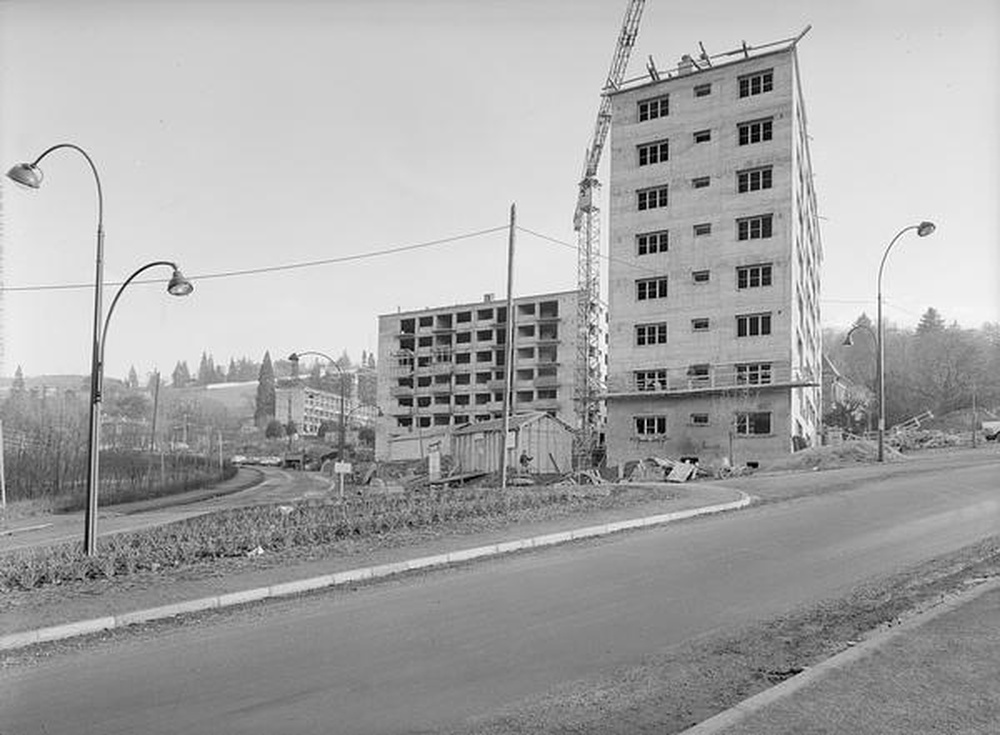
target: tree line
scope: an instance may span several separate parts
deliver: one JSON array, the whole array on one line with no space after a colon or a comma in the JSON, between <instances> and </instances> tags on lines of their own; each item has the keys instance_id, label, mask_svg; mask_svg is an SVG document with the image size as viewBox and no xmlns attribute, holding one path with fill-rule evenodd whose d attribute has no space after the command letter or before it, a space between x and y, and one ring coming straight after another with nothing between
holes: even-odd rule
<instances>
[{"instance_id":1,"label":"tree line","mask_svg":"<svg viewBox=\"0 0 1000 735\"><path fill-rule=\"evenodd\" d=\"M964 328L954 321L949 324L935 308L927 308L915 328L905 328L890 324L885 327L885 364L886 422L887 428L930 410L937 418L958 411L970 410L975 405L985 418L995 417L1000 409L1000 323L987 323L978 328ZM845 426L851 414L877 412L877 389L876 324L863 312L852 326L851 345L844 344L848 330L824 329L824 354L843 376L864 390L854 392L826 418L828 424Z\"/></svg>"}]
</instances>

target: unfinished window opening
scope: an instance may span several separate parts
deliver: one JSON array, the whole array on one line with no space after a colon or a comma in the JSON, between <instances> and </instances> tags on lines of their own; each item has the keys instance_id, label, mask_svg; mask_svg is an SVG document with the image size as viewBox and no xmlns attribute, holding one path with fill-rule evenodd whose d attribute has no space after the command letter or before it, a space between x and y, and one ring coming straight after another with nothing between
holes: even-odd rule
<instances>
[{"instance_id":1,"label":"unfinished window opening","mask_svg":"<svg viewBox=\"0 0 1000 735\"><path fill-rule=\"evenodd\" d=\"M493 319L493 308L484 308L477 311L477 320L481 321Z\"/></svg>"},{"instance_id":2,"label":"unfinished window opening","mask_svg":"<svg viewBox=\"0 0 1000 735\"><path fill-rule=\"evenodd\" d=\"M412 352L415 348L416 345L414 340L411 338L406 339L401 339L399 345L401 351Z\"/></svg>"},{"instance_id":3,"label":"unfinished window opening","mask_svg":"<svg viewBox=\"0 0 1000 735\"><path fill-rule=\"evenodd\" d=\"M491 351L480 351L476 353L476 359L477 363L486 363L491 362L493 354Z\"/></svg>"},{"instance_id":4,"label":"unfinished window opening","mask_svg":"<svg viewBox=\"0 0 1000 735\"><path fill-rule=\"evenodd\" d=\"M736 383L742 385L762 385L771 383L771 363L747 363L736 365Z\"/></svg>"},{"instance_id":5,"label":"unfinished window opening","mask_svg":"<svg viewBox=\"0 0 1000 735\"><path fill-rule=\"evenodd\" d=\"M418 423L420 428L429 428L431 425L431 416L423 416L418 418Z\"/></svg>"},{"instance_id":6,"label":"unfinished window opening","mask_svg":"<svg viewBox=\"0 0 1000 735\"><path fill-rule=\"evenodd\" d=\"M539 389L536 393L537 400L542 401L546 401L557 400L558 394L558 390L553 388L554 389Z\"/></svg>"},{"instance_id":7,"label":"unfinished window opening","mask_svg":"<svg viewBox=\"0 0 1000 735\"><path fill-rule=\"evenodd\" d=\"M524 390L516 392L516 401L519 403L527 403L531 402L534 398L534 392L530 390Z\"/></svg>"},{"instance_id":8,"label":"unfinished window opening","mask_svg":"<svg viewBox=\"0 0 1000 735\"><path fill-rule=\"evenodd\" d=\"M517 312L519 316L534 316L536 312L536 304L532 303L526 304L517 304Z\"/></svg>"},{"instance_id":9,"label":"unfinished window opening","mask_svg":"<svg viewBox=\"0 0 1000 735\"><path fill-rule=\"evenodd\" d=\"M692 178L691 183L692 187L696 189L705 188L710 187L710 177L706 176Z\"/></svg>"},{"instance_id":10,"label":"unfinished window opening","mask_svg":"<svg viewBox=\"0 0 1000 735\"><path fill-rule=\"evenodd\" d=\"M477 341L484 342L492 341L494 332L492 329L486 329L484 330L478 330L476 333L476 337Z\"/></svg>"},{"instance_id":11,"label":"unfinished window opening","mask_svg":"<svg viewBox=\"0 0 1000 735\"><path fill-rule=\"evenodd\" d=\"M535 335L535 325L519 325L517 328L517 334L519 338L533 338Z\"/></svg>"},{"instance_id":12,"label":"unfinished window opening","mask_svg":"<svg viewBox=\"0 0 1000 735\"><path fill-rule=\"evenodd\" d=\"M545 378L556 377L557 373L557 367L552 365L542 365L537 368L537 374L536 372L538 378Z\"/></svg>"},{"instance_id":13,"label":"unfinished window opening","mask_svg":"<svg viewBox=\"0 0 1000 735\"><path fill-rule=\"evenodd\" d=\"M691 319L692 331L697 332L701 332L708 331L710 326L710 320L706 317L701 317Z\"/></svg>"},{"instance_id":14,"label":"unfinished window opening","mask_svg":"<svg viewBox=\"0 0 1000 735\"><path fill-rule=\"evenodd\" d=\"M558 337L558 326L555 324L544 324L540 326L538 333L538 338L541 340L556 340Z\"/></svg>"},{"instance_id":15,"label":"unfinished window opening","mask_svg":"<svg viewBox=\"0 0 1000 735\"><path fill-rule=\"evenodd\" d=\"M467 352L463 352L455 354L455 364L461 364L463 365L471 363L471 353Z\"/></svg>"},{"instance_id":16,"label":"unfinished window opening","mask_svg":"<svg viewBox=\"0 0 1000 735\"><path fill-rule=\"evenodd\" d=\"M547 345L538 347L537 353L539 362L546 363L553 363L557 361L557 348L554 346L549 346Z\"/></svg>"},{"instance_id":17,"label":"unfinished window opening","mask_svg":"<svg viewBox=\"0 0 1000 735\"><path fill-rule=\"evenodd\" d=\"M446 426L450 424L451 416L447 415L440 414L433 417L433 422L435 426Z\"/></svg>"},{"instance_id":18,"label":"unfinished window opening","mask_svg":"<svg viewBox=\"0 0 1000 735\"><path fill-rule=\"evenodd\" d=\"M475 396L475 405L485 405L489 403L492 397L492 393L477 393Z\"/></svg>"},{"instance_id":19,"label":"unfinished window opening","mask_svg":"<svg viewBox=\"0 0 1000 735\"><path fill-rule=\"evenodd\" d=\"M711 83L705 83L703 84L695 85L693 89L695 98L705 97L711 95L712 87Z\"/></svg>"},{"instance_id":20,"label":"unfinished window opening","mask_svg":"<svg viewBox=\"0 0 1000 735\"><path fill-rule=\"evenodd\" d=\"M533 359L535 355L535 351L533 347L525 347L517 349L516 356L518 360L529 360Z\"/></svg>"},{"instance_id":21,"label":"unfinished window opening","mask_svg":"<svg viewBox=\"0 0 1000 735\"><path fill-rule=\"evenodd\" d=\"M472 332L460 332L455 335L455 340L456 344L467 344L471 343L472 339Z\"/></svg>"},{"instance_id":22,"label":"unfinished window opening","mask_svg":"<svg viewBox=\"0 0 1000 735\"><path fill-rule=\"evenodd\" d=\"M430 406L432 400L430 396L421 396L417 398L417 406L420 408L425 408Z\"/></svg>"},{"instance_id":23,"label":"unfinished window opening","mask_svg":"<svg viewBox=\"0 0 1000 735\"><path fill-rule=\"evenodd\" d=\"M693 226L693 232L695 237L710 235L712 230L712 226L711 223L700 223Z\"/></svg>"},{"instance_id":24,"label":"unfinished window opening","mask_svg":"<svg viewBox=\"0 0 1000 735\"><path fill-rule=\"evenodd\" d=\"M412 427L413 423L413 417L396 417L397 425L400 428L408 428Z\"/></svg>"},{"instance_id":25,"label":"unfinished window opening","mask_svg":"<svg viewBox=\"0 0 1000 735\"><path fill-rule=\"evenodd\" d=\"M557 301L547 301L545 302L541 302L539 306L539 317L544 318L557 318L559 315L559 305Z\"/></svg>"},{"instance_id":26,"label":"unfinished window opening","mask_svg":"<svg viewBox=\"0 0 1000 735\"><path fill-rule=\"evenodd\" d=\"M690 365L687 370L687 375L690 387L700 387L710 384L710 374L711 368L710 364L702 363Z\"/></svg>"},{"instance_id":27,"label":"unfinished window opening","mask_svg":"<svg viewBox=\"0 0 1000 735\"><path fill-rule=\"evenodd\" d=\"M711 129L706 129L704 130L700 130L693 133L694 144L699 144L709 142L711 139Z\"/></svg>"},{"instance_id":28,"label":"unfinished window opening","mask_svg":"<svg viewBox=\"0 0 1000 735\"><path fill-rule=\"evenodd\" d=\"M458 312L456 316L456 323L467 323L471 322L472 318L472 311L464 311L462 312Z\"/></svg>"},{"instance_id":29,"label":"unfinished window opening","mask_svg":"<svg viewBox=\"0 0 1000 735\"><path fill-rule=\"evenodd\" d=\"M435 395L433 401L434 405L442 405L449 406L452 398L448 395Z\"/></svg>"},{"instance_id":30,"label":"unfinished window opening","mask_svg":"<svg viewBox=\"0 0 1000 735\"><path fill-rule=\"evenodd\" d=\"M425 316L419 318L419 327L424 328L433 326L433 316Z\"/></svg>"},{"instance_id":31,"label":"unfinished window opening","mask_svg":"<svg viewBox=\"0 0 1000 735\"><path fill-rule=\"evenodd\" d=\"M534 377L534 370L529 368L530 369L520 369L516 370L516 380L521 381L531 381Z\"/></svg>"},{"instance_id":32,"label":"unfinished window opening","mask_svg":"<svg viewBox=\"0 0 1000 735\"><path fill-rule=\"evenodd\" d=\"M483 384L487 383L491 380L492 376L492 372L477 372L476 375L476 384Z\"/></svg>"},{"instance_id":33,"label":"unfinished window opening","mask_svg":"<svg viewBox=\"0 0 1000 735\"><path fill-rule=\"evenodd\" d=\"M464 425L469 423L469 416L464 414L454 414L454 425L459 426Z\"/></svg>"},{"instance_id":34,"label":"unfinished window opening","mask_svg":"<svg viewBox=\"0 0 1000 735\"><path fill-rule=\"evenodd\" d=\"M441 329L450 329L452 326L452 322L453 318L451 314L441 314L436 316L436 328Z\"/></svg>"},{"instance_id":35,"label":"unfinished window opening","mask_svg":"<svg viewBox=\"0 0 1000 735\"><path fill-rule=\"evenodd\" d=\"M428 347L432 346L433 342L433 337L429 335L427 336L423 336L418 338L418 347Z\"/></svg>"},{"instance_id":36,"label":"unfinished window opening","mask_svg":"<svg viewBox=\"0 0 1000 735\"><path fill-rule=\"evenodd\" d=\"M698 271L692 271L692 281L696 284L704 284L710 282L710 270L700 270Z\"/></svg>"},{"instance_id":37,"label":"unfinished window opening","mask_svg":"<svg viewBox=\"0 0 1000 735\"><path fill-rule=\"evenodd\" d=\"M431 355L422 355L417 357L417 367L426 367L430 366L431 362Z\"/></svg>"},{"instance_id":38,"label":"unfinished window opening","mask_svg":"<svg viewBox=\"0 0 1000 735\"><path fill-rule=\"evenodd\" d=\"M471 373L459 373L455 375L455 385L460 386L469 385L471 382Z\"/></svg>"},{"instance_id":39,"label":"unfinished window opening","mask_svg":"<svg viewBox=\"0 0 1000 735\"><path fill-rule=\"evenodd\" d=\"M413 334L415 331L415 318L407 318L401 320L400 325L400 332L404 334Z\"/></svg>"},{"instance_id":40,"label":"unfinished window opening","mask_svg":"<svg viewBox=\"0 0 1000 735\"><path fill-rule=\"evenodd\" d=\"M634 372L634 380L637 391L644 392L666 390L667 386L667 369L655 369L653 370L639 370Z\"/></svg>"},{"instance_id":41,"label":"unfinished window opening","mask_svg":"<svg viewBox=\"0 0 1000 735\"><path fill-rule=\"evenodd\" d=\"M735 417L735 427L737 435L766 435L771 433L771 412L738 412Z\"/></svg>"},{"instance_id":42,"label":"unfinished window opening","mask_svg":"<svg viewBox=\"0 0 1000 735\"><path fill-rule=\"evenodd\" d=\"M408 397L400 397L397 402L399 407L406 408L413 408L413 400L412 395Z\"/></svg>"}]
</instances>

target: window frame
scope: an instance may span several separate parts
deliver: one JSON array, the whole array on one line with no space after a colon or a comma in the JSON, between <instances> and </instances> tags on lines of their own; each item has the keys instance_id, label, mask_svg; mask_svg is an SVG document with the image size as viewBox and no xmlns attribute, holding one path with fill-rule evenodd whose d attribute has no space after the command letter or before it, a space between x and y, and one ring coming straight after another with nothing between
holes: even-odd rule
<instances>
[{"instance_id":1,"label":"window frame","mask_svg":"<svg viewBox=\"0 0 1000 735\"><path fill-rule=\"evenodd\" d=\"M698 223L693 226L693 236L698 237L707 236L712 234L712 223Z\"/></svg>"},{"instance_id":2,"label":"window frame","mask_svg":"<svg viewBox=\"0 0 1000 735\"><path fill-rule=\"evenodd\" d=\"M692 134L694 144L699 144L706 143L711 141L711 128L695 131Z\"/></svg>"},{"instance_id":3,"label":"window frame","mask_svg":"<svg viewBox=\"0 0 1000 735\"><path fill-rule=\"evenodd\" d=\"M742 266L737 266L736 271L736 278L737 290L744 290L756 288L765 288L773 285L773 263L758 263Z\"/></svg>"},{"instance_id":4,"label":"window frame","mask_svg":"<svg viewBox=\"0 0 1000 735\"><path fill-rule=\"evenodd\" d=\"M669 139L663 139L636 145L638 159L638 166L641 167L669 161ZM654 156L649 155L655 152Z\"/></svg>"},{"instance_id":5,"label":"window frame","mask_svg":"<svg viewBox=\"0 0 1000 735\"><path fill-rule=\"evenodd\" d=\"M773 165L767 165L741 170L736 172L737 180L737 193L746 193L773 188Z\"/></svg>"},{"instance_id":6,"label":"window frame","mask_svg":"<svg viewBox=\"0 0 1000 735\"><path fill-rule=\"evenodd\" d=\"M637 256L649 255L668 252L669 246L669 230L658 230L636 234L636 238ZM655 247L649 247L655 243Z\"/></svg>"},{"instance_id":7,"label":"window frame","mask_svg":"<svg viewBox=\"0 0 1000 735\"><path fill-rule=\"evenodd\" d=\"M668 435L668 423L666 414L647 414L645 415L634 415L632 425L634 437L641 440L651 438L657 439L666 438Z\"/></svg>"},{"instance_id":8,"label":"window frame","mask_svg":"<svg viewBox=\"0 0 1000 735\"><path fill-rule=\"evenodd\" d=\"M738 146L752 145L773 140L773 117L767 117L737 123L737 140Z\"/></svg>"},{"instance_id":9,"label":"window frame","mask_svg":"<svg viewBox=\"0 0 1000 735\"><path fill-rule=\"evenodd\" d=\"M669 116L669 94L643 99L637 101L637 122L644 122Z\"/></svg>"},{"instance_id":10,"label":"window frame","mask_svg":"<svg viewBox=\"0 0 1000 735\"><path fill-rule=\"evenodd\" d=\"M664 275L654 277L638 279L635 280L636 290L636 301L646 301L664 299L668 297L668 277Z\"/></svg>"},{"instance_id":11,"label":"window frame","mask_svg":"<svg viewBox=\"0 0 1000 735\"><path fill-rule=\"evenodd\" d=\"M701 176L699 177L695 177L691 179L691 185L693 189L699 189L706 188L710 187L711 181L711 176Z\"/></svg>"},{"instance_id":12,"label":"window frame","mask_svg":"<svg viewBox=\"0 0 1000 735\"><path fill-rule=\"evenodd\" d=\"M636 201L637 211L646 211L665 208L669 205L669 186L666 184L636 190Z\"/></svg>"},{"instance_id":13,"label":"window frame","mask_svg":"<svg viewBox=\"0 0 1000 735\"><path fill-rule=\"evenodd\" d=\"M774 217L773 213L761 214L738 218L736 221L737 225L737 241L746 241L758 239L768 239L773 237L773 221Z\"/></svg>"},{"instance_id":14,"label":"window frame","mask_svg":"<svg viewBox=\"0 0 1000 735\"><path fill-rule=\"evenodd\" d=\"M667 321L660 322L640 323L634 325L634 343L636 347L652 346L666 344L668 340Z\"/></svg>"},{"instance_id":15,"label":"window frame","mask_svg":"<svg viewBox=\"0 0 1000 735\"><path fill-rule=\"evenodd\" d=\"M737 80L738 98L742 99L767 93L773 91L773 81L774 69L770 68L753 72L739 76Z\"/></svg>"},{"instance_id":16,"label":"window frame","mask_svg":"<svg viewBox=\"0 0 1000 735\"><path fill-rule=\"evenodd\" d=\"M696 98L700 98L710 96L712 92L712 82L694 85L693 90L693 96Z\"/></svg>"},{"instance_id":17,"label":"window frame","mask_svg":"<svg viewBox=\"0 0 1000 735\"><path fill-rule=\"evenodd\" d=\"M759 337L772 335L773 321L771 312L759 312L750 314L742 314L736 316L737 324L737 330L736 334L737 338Z\"/></svg>"},{"instance_id":18,"label":"window frame","mask_svg":"<svg viewBox=\"0 0 1000 735\"><path fill-rule=\"evenodd\" d=\"M734 416L734 424L735 434L739 436L769 436L773 435L773 429L772 412L768 411L746 411L744 412L736 412ZM766 431L757 430L763 428L758 422L766 418Z\"/></svg>"}]
</instances>

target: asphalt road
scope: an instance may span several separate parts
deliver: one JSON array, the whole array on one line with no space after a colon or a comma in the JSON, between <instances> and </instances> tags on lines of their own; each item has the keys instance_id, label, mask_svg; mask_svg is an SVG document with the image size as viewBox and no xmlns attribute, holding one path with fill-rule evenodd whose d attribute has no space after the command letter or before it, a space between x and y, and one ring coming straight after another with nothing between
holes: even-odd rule
<instances>
[{"instance_id":1,"label":"asphalt road","mask_svg":"<svg viewBox=\"0 0 1000 735\"><path fill-rule=\"evenodd\" d=\"M1000 502L996 462L890 478L855 489L762 506L737 513L477 564L387 584L287 601L198 622L65 653L0 672L0 731L7 735L26 733L406 733L439 731L581 677L593 676L696 636L780 614L796 606L847 592L860 582L948 552L1000 532Z\"/></svg>"},{"instance_id":2,"label":"asphalt road","mask_svg":"<svg viewBox=\"0 0 1000 735\"><path fill-rule=\"evenodd\" d=\"M271 503L292 502L330 497L331 481L317 473L287 471L275 468L259 467L249 471L258 471L265 476L260 483L241 491L192 503L176 504L176 497L153 501L99 508L97 528L99 536L164 524L223 509ZM82 511L68 514L45 514L22 519L0 529L0 552L71 541L82 541L84 516ZM187 495L197 495L197 491ZM148 510L140 509L151 506Z\"/></svg>"}]
</instances>

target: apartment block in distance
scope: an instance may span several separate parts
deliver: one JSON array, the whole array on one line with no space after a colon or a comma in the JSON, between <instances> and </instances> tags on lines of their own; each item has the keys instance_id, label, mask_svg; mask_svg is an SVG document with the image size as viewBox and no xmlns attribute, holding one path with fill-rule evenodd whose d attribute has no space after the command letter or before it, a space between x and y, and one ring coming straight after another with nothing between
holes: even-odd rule
<instances>
[{"instance_id":1,"label":"apartment block in distance","mask_svg":"<svg viewBox=\"0 0 1000 735\"><path fill-rule=\"evenodd\" d=\"M498 301L488 294L480 302L381 315L379 321L378 372L378 405L384 410L376 425L376 458L382 460L413 456L413 450L401 452L391 446L416 446L407 439L446 437L454 427L503 417L507 316L506 301ZM514 302L514 361L512 413L543 411L575 426L574 391L575 383L577 290L517 298ZM429 443L421 439L421 450Z\"/></svg>"},{"instance_id":2,"label":"apartment block in distance","mask_svg":"<svg viewBox=\"0 0 1000 735\"><path fill-rule=\"evenodd\" d=\"M696 457L703 463L759 463L818 442L820 417L821 340L819 298L822 254L795 40L696 62L685 55L676 69L614 92L611 136L608 394L608 458L611 463L651 456Z\"/></svg>"}]
</instances>

